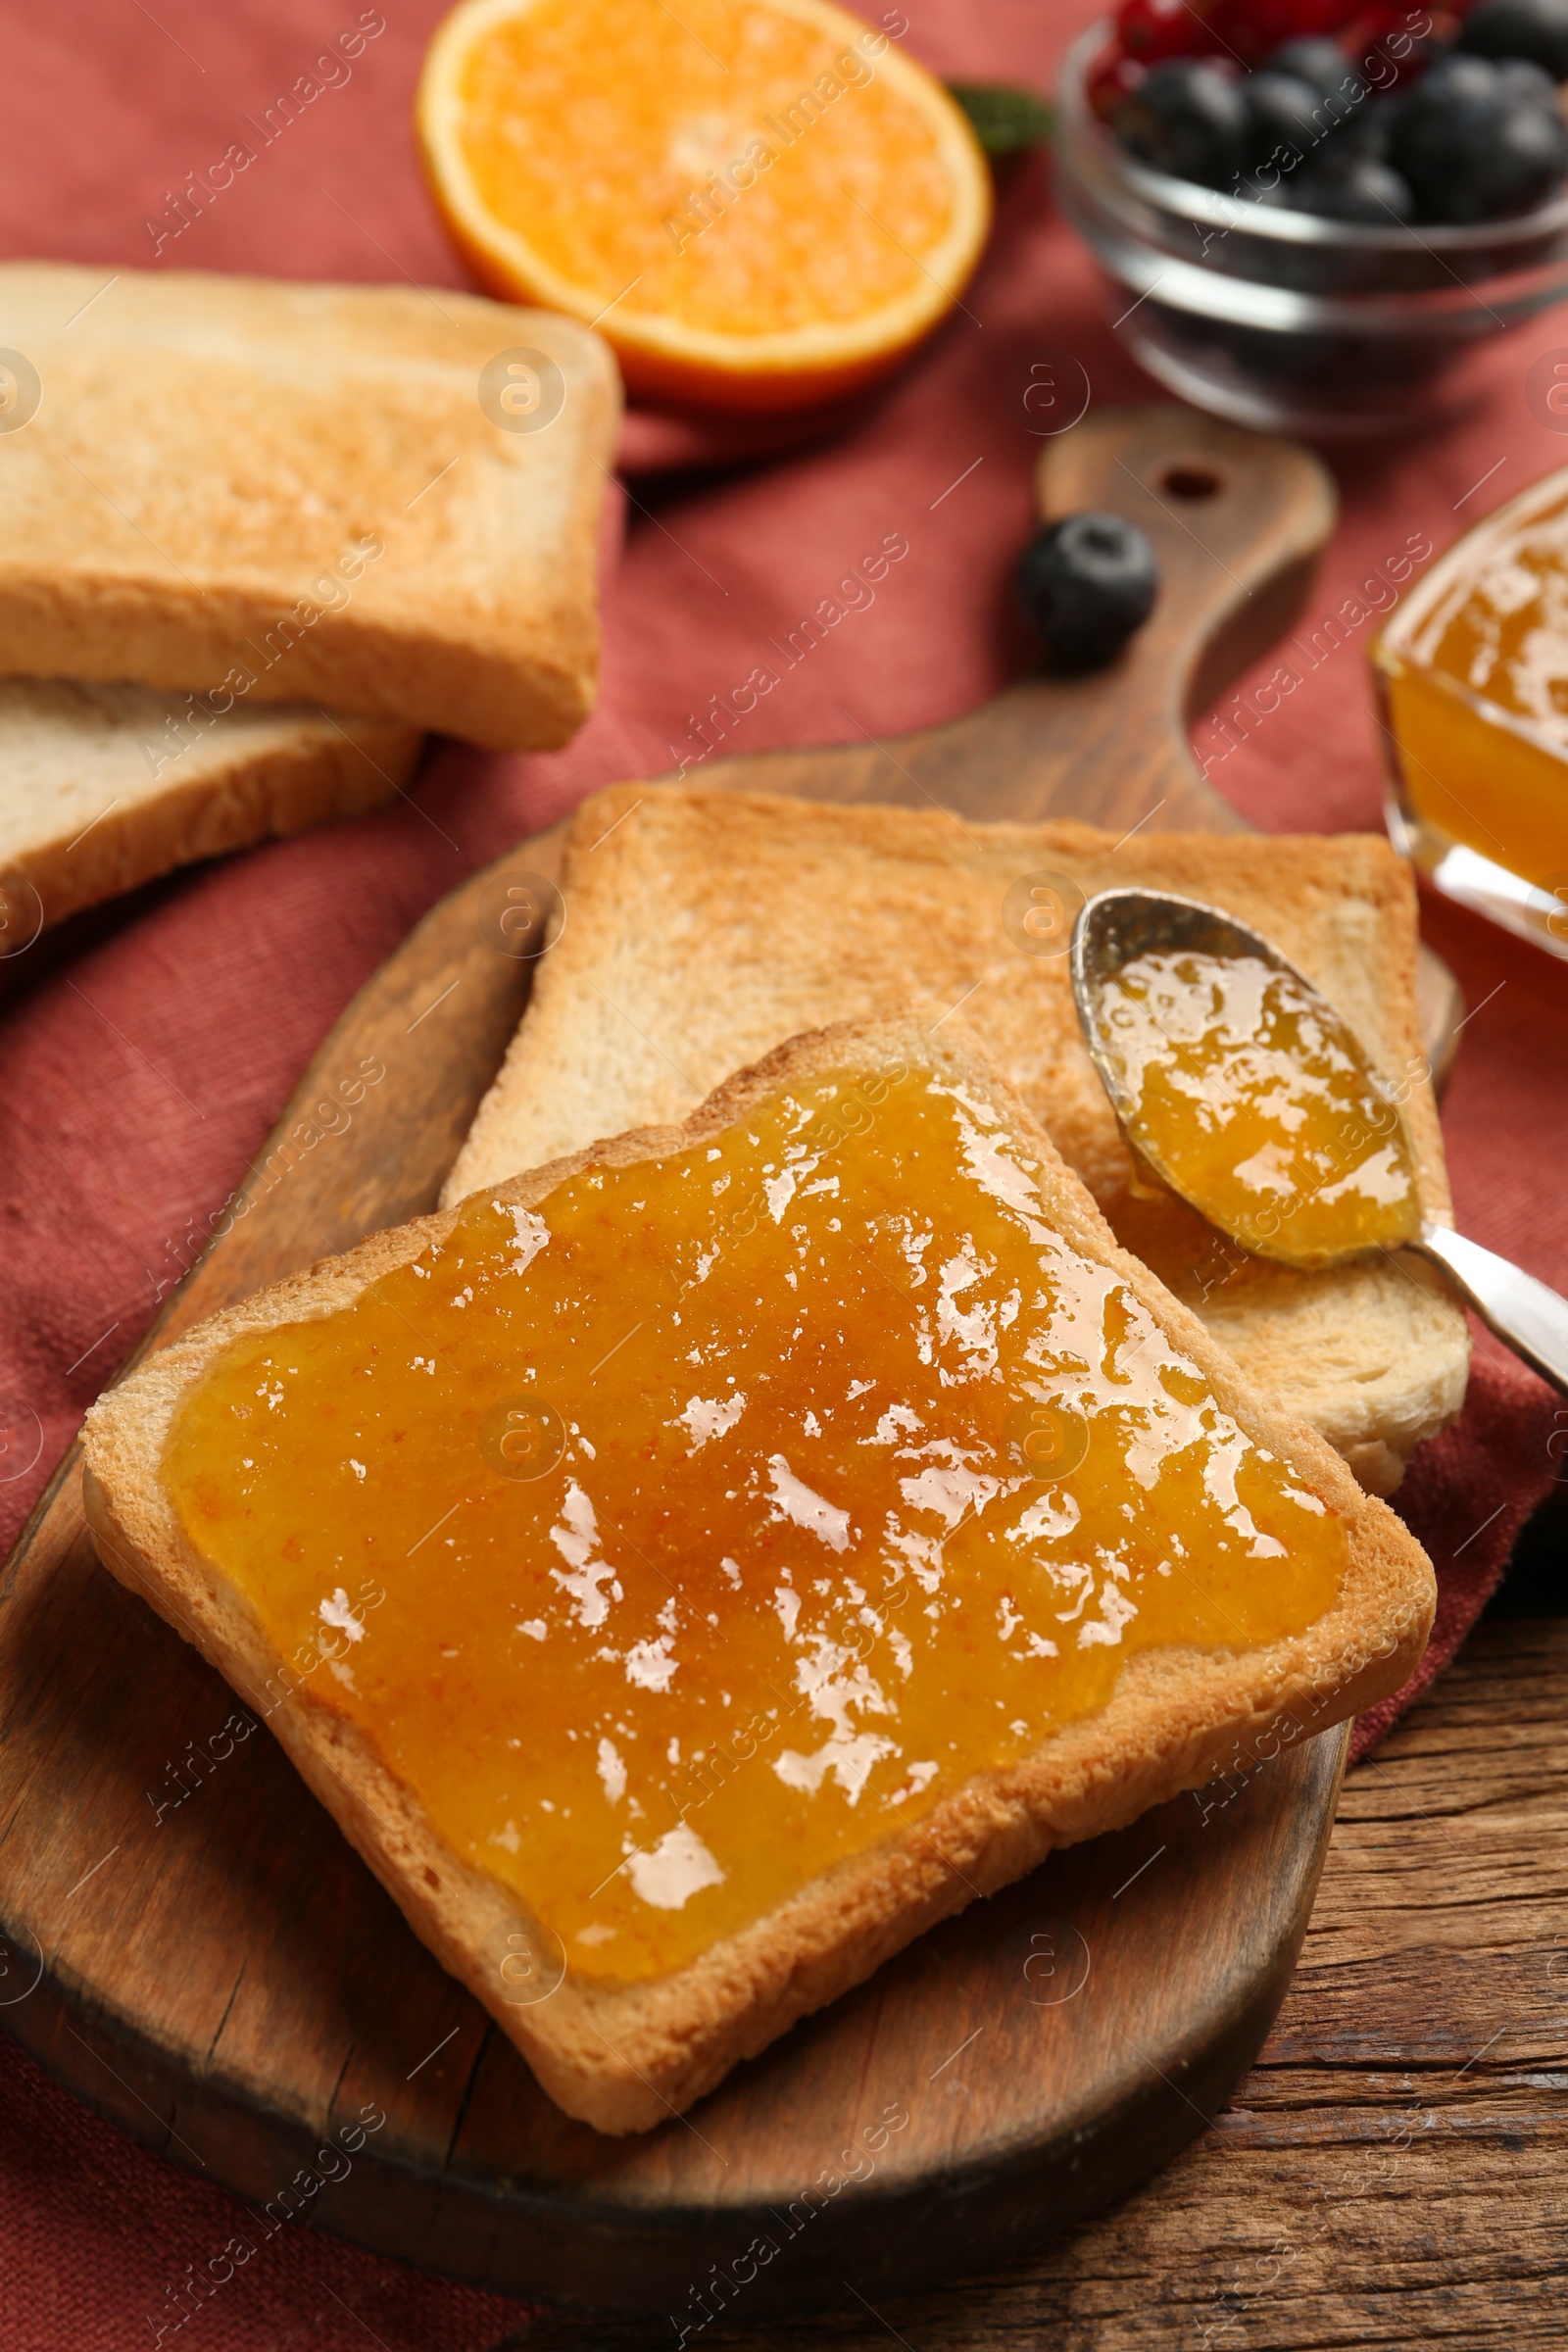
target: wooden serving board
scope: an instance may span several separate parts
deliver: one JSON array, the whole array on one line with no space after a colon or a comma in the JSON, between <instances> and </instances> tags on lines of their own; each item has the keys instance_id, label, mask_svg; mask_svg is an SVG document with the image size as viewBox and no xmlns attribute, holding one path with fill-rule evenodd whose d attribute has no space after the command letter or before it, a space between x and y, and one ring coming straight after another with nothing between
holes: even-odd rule
<instances>
[{"instance_id":1,"label":"wooden serving board","mask_svg":"<svg viewBox=\"0 0 1568 2352\"><path fill-rule=\"evenodd\" d=\"M270 1739L202 1660L95 1563L72 1451L0 1578L0 2023L68 2085L140 2140L234 2188L278 2229L285 2187L304 2222L503 2291L674 2318L676 2337L725 2309L738 2321L911 2286L1013 2258L1148 2174L1205 2124L1255 2055L1285 1990L1313 1898L1343 1769L1345 1732L1330 1733L1052 1861L1011 1890L968 1909L731 2078L685 2121L615 2142L563 2118L481 2009L428 1955ZM974 816L1078 814L1111 826L1236 826L1193 770L1183 718L1287 620L1333 521L1332 491L1305 452L1165 406L1103 415L1048 447L1041 477L1046 512L1108 506L1142 523L1158 547L1165 584L1153 620L1125 660L1097 678L1025 681L971 717L895 741L712 765L707 779L845 798L937 801ZM514 912L554 872L560 841L541 836L441 903L358 997L321 1050L249 1182L249 1210L200 1261L149 1338L155 1346L255 1287L430 1206L525 1002L532 965L517 956Z\"/></svg>"}]
</instances>

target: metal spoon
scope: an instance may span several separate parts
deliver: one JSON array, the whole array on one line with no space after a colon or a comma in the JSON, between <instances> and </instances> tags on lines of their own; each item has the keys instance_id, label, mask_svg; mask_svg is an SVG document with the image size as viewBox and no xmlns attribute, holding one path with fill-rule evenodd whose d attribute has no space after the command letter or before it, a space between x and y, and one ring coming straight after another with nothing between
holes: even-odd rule
<instances>
[{"instance_id":1,"label":"metal spoon","mask_svg":"<svg viewBox=\"0 0 1568 2352\"><path fill-rule=\"evenodd\" d=\"M1128 1095L1103 1017L1102 989L1128 962L1148 954L1193 952L1223 956L1249 956L1294 978L1314 1002L1312 1007L1328 1029L1353 1036L1338 1011L1272 944L1216 906L1171 894L1124 888L1104 891L1088 901L1076 919L1070 953L1072 987L1088 1049L1109 1097L1129 1147L1141 1165L1150 1165L1128 1124L1135 1106ZM1568 1396L1568 1300L1515 1265L1425 1215L1417 1232L1402 1244L1436 1264L1493 1332L1556 1389ZM1201 1197L1183 1191L1191 1205L1222 1230L1228 1230ZM1153 1170L1161 1183L1176 1191L1167 1170Z\"/></svg>"}]
</instances>

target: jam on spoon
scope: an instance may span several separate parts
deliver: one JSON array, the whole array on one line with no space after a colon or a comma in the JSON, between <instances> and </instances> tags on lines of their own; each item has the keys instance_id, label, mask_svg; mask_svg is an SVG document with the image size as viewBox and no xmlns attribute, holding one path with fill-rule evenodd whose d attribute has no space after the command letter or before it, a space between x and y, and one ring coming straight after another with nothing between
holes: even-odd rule
<instances>
[{"instance_id":1,"label":"jam on spoon","mask_svg":"<svg viewBox=\"0 0 1568 2352\"><path fill-rule=\"evenodd\" d=\"M1347 1020L1269 942L1217 907L1173 894L1124 889L1102 892L1085 906L1075 927L1070 963L1075 1000L1089 1049L1135 1156L1213 1224L1257 1254L1304 1268L1327 1266L1370 1249L1410 1248L1438 1264L1493 1331L1547 1380L1568 1394L1568 1303L1543 1283L1430 1217L1422 1206L1415 1155L1397 1106Z\"/></svg>"},{"instance_id":2,"label":"jam on spoon","mask_svg":"<svg viewBox=\"0 0 1568 2352\"><path fill-rule=\"evenodd\" d=\"M1105 977L1100 1002L1105 1054L1118 1069L1125 1130L1167 1183L1251 1250L1301 1267L1317 1266L1356 1249L1399 1246L1412 1240L1421 1223L1415 1155L1399 1112L1381 1086L1356 1040L1313 989L1254 956L1218 955L1196 949L1148 951Z\"/></svg>"}]
</instances>

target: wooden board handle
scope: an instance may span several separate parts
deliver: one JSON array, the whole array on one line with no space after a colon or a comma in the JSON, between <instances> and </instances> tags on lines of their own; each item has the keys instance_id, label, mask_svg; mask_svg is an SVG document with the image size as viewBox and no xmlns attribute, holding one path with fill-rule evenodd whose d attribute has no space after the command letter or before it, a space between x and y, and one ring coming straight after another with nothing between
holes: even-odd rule
<instances>
[{"instance_id":1,"label":"wooden board handle","mask_svg":"<svg viewBox=\"0 0 1568 2352\"><path fill-rule=\"evenodd\" d=\"M1157 738L1168 767L1168 787L1180 796L1203 789L1189 749L1187 727L1239 672L1275 643L1298 613L1337 518L1336 487L1320 462L1299 444L1260 435L1170 403L1103 411L1046 447L1037 471L1037 501L1046 519L1102 505L1136 524L1151 538L1159 560L1161 588L1154 612L1121 662L1084 682L1083 706L1094 706L1101 754L1147 766ZM1183 824L1162 810L1162 826Z\"/></svg>"},{"instance_id":2,"label":"wooden board handle","mask_svg":"<svg viewBox=\"0 0 1568 2352\"><path fill-rule=\"evenodd\" d=\"M1153 542L1161 568L1161 591L1150 621L1115 662L1084 677L1031 675L977 710L950 723L872 743L704 763L692 781L844 801L874 799L927 808L932 802L991 821L1069 815L1123 831L1158 810L1162 829L1236 830L1242 821L1200 779L1188 743L1187 721L1284 631L1298 609L1338 511L1333 483L1318 461L1298 444L1256 434L1168 402L1099 411L1046 446L1037 470L1037 503L1046 518L1098 507L1136 522Z\"/></svg>"}]
</instances>

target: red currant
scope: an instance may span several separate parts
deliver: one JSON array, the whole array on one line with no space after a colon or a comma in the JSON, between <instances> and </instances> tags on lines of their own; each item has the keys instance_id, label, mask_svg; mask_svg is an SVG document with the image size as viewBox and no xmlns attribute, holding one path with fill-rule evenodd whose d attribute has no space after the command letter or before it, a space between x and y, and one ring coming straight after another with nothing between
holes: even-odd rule
<instances>
[{"instance_id":1,"label":"red currant","mask_svg":"<svg viewBox=\"0 0 1568 2352\"><path fill-rule=\"evenodd\" d=\"M1217 0L1209 19L1218 46L1246 68L1253 67L1286 40L1335 29L1323 22L1327 0Z\"/></svg>"},{"instance_id":2,"label":"red currant","mask_svg":"<svg viewBox=\"0 0 1568 2352\"><path fill-rule=\"evenodd\" d=\"M1362 0L1339 36L1349 58L1358 61L1376 59L1376 87L1385 95L1415 80L1436 54L1449 46L1458 30L1458 20L1450 9L1415 12L1397 0ZM1429 30L1411 38L1414 25L1424 22ZM1390 46L1392 37L1403 35L1396 49Z\"/></svg>"},{"instance_id":3,"label":"red currant","mask_svg":"<svg viewBox=\"0 0 1568 2352\"><path fill-rule=\"evenodd\" d=\"M1148 70L1140 61L1125 56L1117 46L1113 45L1102 52L1090 71L1086 84L1086 94L1091 110L1102 122L1109 122L1123 99L1136 88Z\"/></svg>"},{"instance_id":4,"label":"red currant","mask_svg":"<svg viewBox=\"0 0 1568 2352\"><path fill-rule=\"evenodd\" d=\"M1210 12L1210 0L1123 0L1117 15L1117 31L1121 47L1129 57L1147 65L1168 58L1213 53L1215 46L1205 21Z\"/></svg>"}]
</instances>

